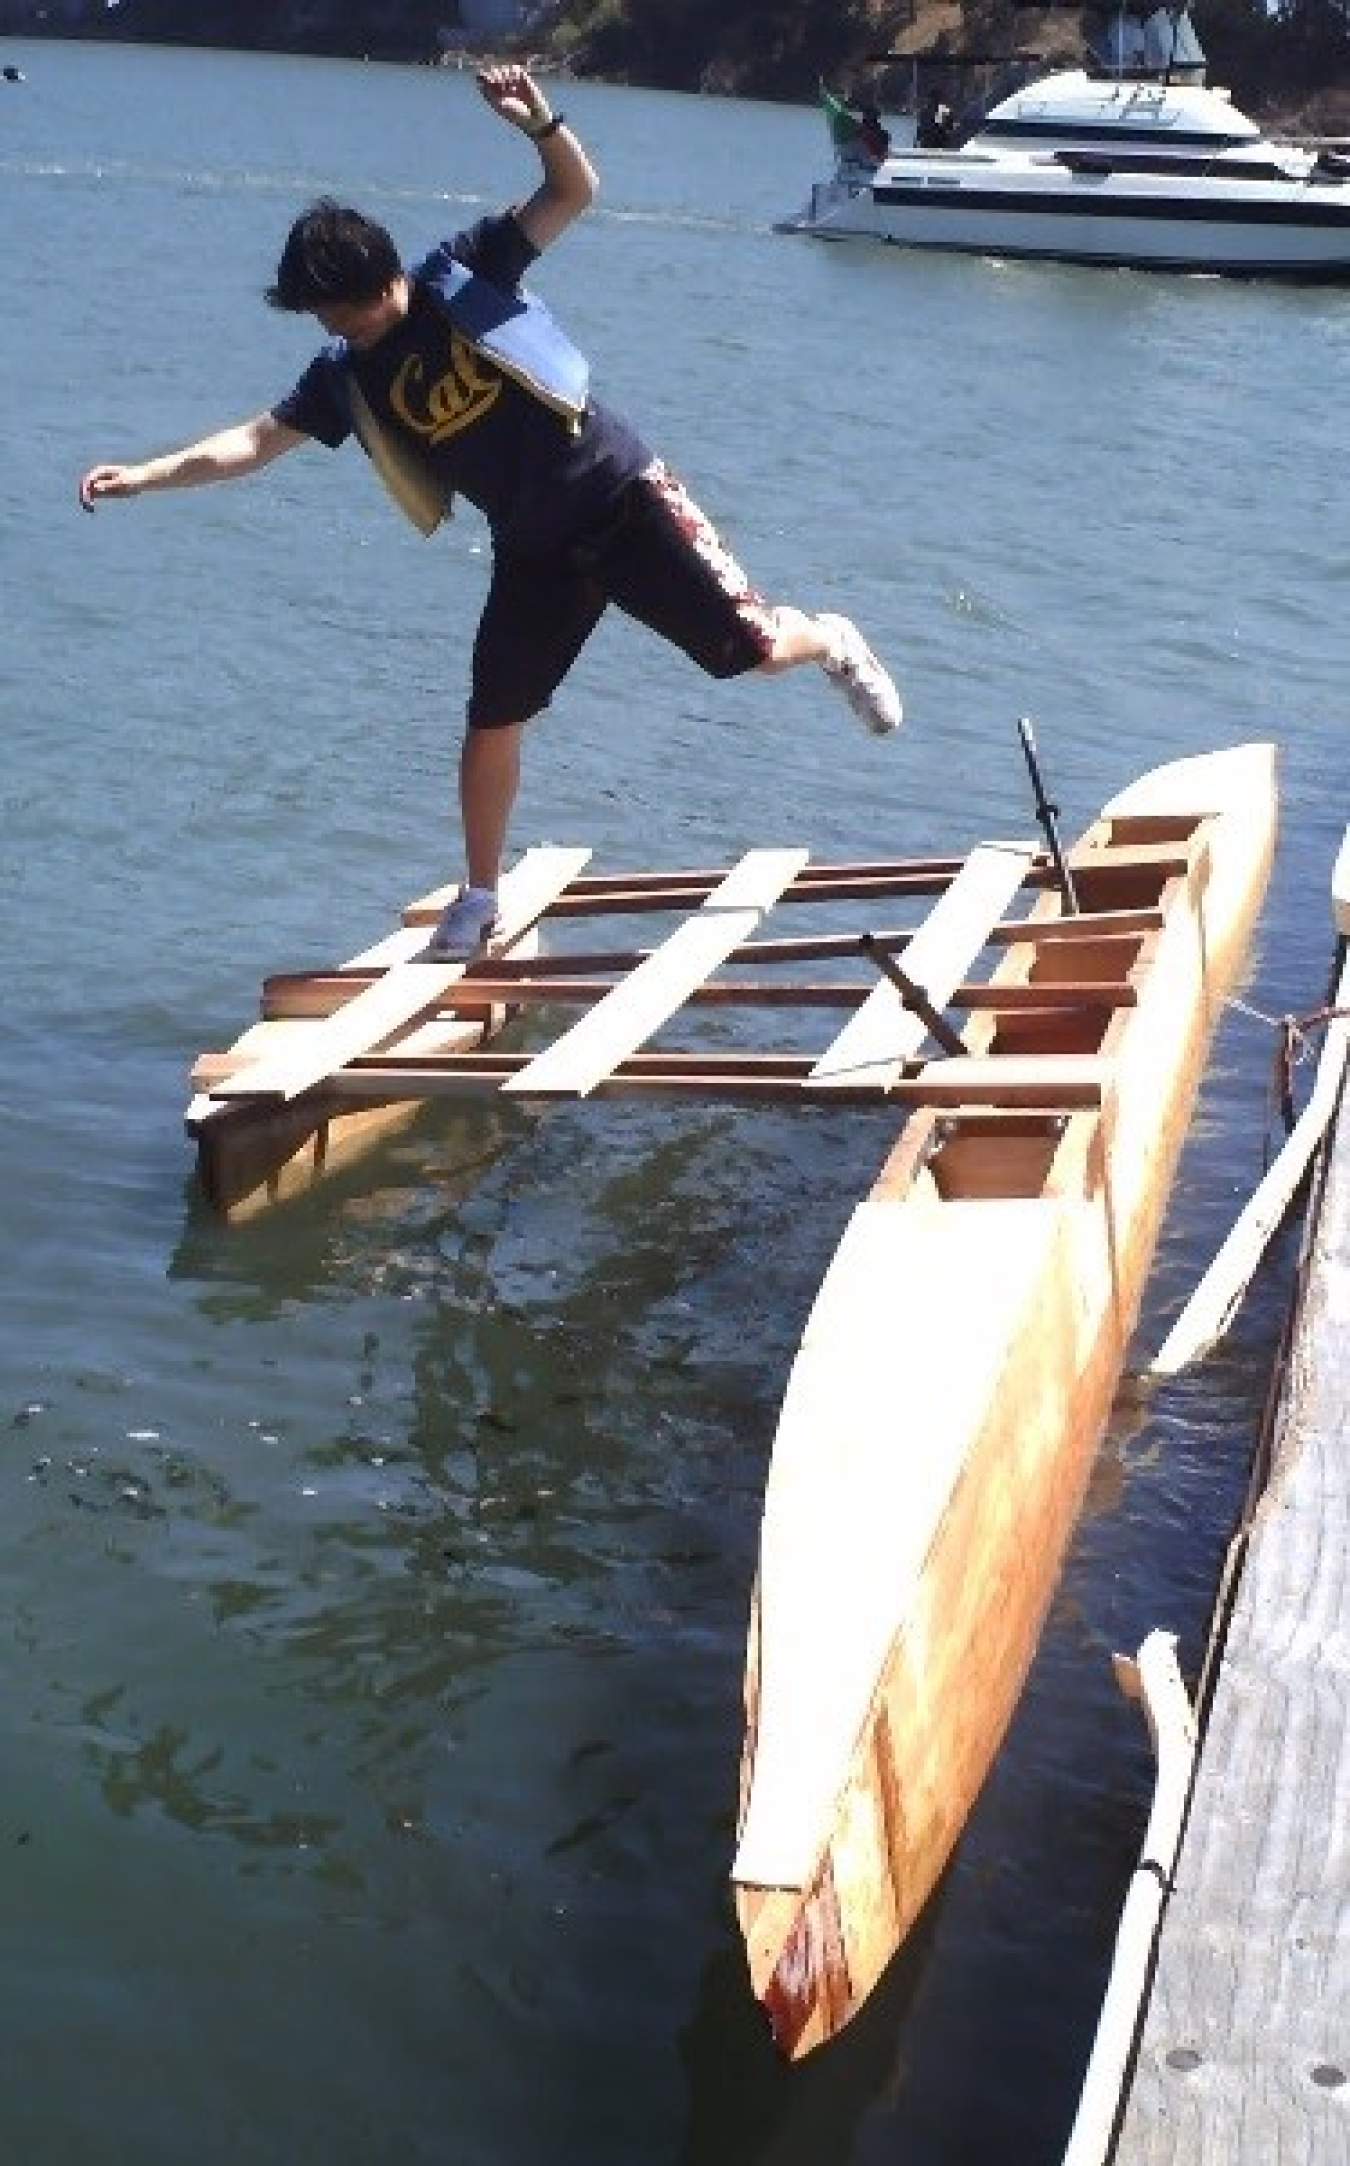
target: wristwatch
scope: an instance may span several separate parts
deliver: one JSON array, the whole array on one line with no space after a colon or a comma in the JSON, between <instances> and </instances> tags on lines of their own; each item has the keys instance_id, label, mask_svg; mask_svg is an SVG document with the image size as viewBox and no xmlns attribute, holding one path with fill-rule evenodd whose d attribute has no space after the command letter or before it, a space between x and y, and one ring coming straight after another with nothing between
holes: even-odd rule
<instances>
[{"instance_id":1,"label":"wristwatch","mask_svg":"<svg viewBox=\"0 0 1350 2166\"><path fill-rule=\"evenodd\" d=\"M560 112L554 111L540 125L526 130L532 141L539 142L557 132L564 124L565 116Z\"/></svg>"}]
</instances>

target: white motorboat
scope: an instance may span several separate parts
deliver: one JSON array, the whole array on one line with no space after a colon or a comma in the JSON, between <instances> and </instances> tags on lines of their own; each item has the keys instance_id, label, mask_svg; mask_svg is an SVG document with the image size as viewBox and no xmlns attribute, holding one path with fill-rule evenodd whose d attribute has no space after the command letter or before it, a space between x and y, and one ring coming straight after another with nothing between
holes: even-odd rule
<instances>
[{"instance_id":1,"label":"white motorboat","mask_svg":"<svg viewBox=\"0 0 1350 2166\"><path fill-rule=\"evenodd\" d=\"M1228 274L1350 280L1350 157L1339 148L1273 141L1221 91L1193 79L1068 69L1031 81L993 105L956 147L918 142L871 163L845 144L832 177L815 185L804 210L778 228L828 239L860 239L985 254Z\"/></svg>"}]
</instances>

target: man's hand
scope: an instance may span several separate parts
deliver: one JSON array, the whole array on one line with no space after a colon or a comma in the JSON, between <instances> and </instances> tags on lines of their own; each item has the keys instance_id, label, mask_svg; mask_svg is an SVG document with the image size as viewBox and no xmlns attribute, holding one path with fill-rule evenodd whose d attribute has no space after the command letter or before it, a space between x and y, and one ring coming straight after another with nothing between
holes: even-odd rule
<instances>
[{"instance_id":1,"label":"man's hand","mask_svg":"<svg viewBox=\"0 0 1350 2166\"><path fill-rule=\"evenodd\" d=\"M550 111L548 102L528 71L519 65L501 64L483 67L476 77L480 92L488 104L505 120L527 134L547 121Z\"/></svg>"},{"instance_id":2,"label":"man's hand","mask_svg":"<svg viewBox=\"0 0 1350 2166\"><path fill-rule=\"evenodd\" d=\"M531 74L523 66L502 64L485 67L476 75L479 89L486 102L502 117L533 140L543 169L542 184L527 201L515 207L515 216L527 239L537 251L547 247L593 202L598 185L596 172L574 134L554 112Z\"/></svg>"},{"instance_id":3,"label":"man's hand","mask_svg":"<svg viewBox=\"0 0 1350 2166\"><path fill-rule=\"evenodd\" d=\"M122 498L136 495L142 485L139 468L119 465L105 464L93 467L83 476L79 485L79 497L82 507L88 512L93 513L97 500L103 498Z\"/></svg>"}]
</instances>

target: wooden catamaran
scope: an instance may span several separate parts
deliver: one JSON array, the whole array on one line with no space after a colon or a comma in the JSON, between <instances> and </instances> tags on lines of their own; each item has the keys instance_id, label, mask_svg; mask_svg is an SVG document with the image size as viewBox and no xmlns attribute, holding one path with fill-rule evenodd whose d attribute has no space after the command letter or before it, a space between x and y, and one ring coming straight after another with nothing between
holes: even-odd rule
<instances>
[{"instance_id":1,"label":"wooden catamaran","mask_svg":"<svg viewBox=\"0 0 1350 2166\"><path fill-rule=\"evenodd\" d=\"M919 1104L841 1241L802 1336L772 1450L748 1652L741 1822L732 1880L753 1985L784 2053L799 2057L841 2029L868 1995L937 1883L1005 1731L1031 1660L1125 1352L1216 1015L1236 970L1265 885L1276 825L1273 749L1256 744L1157 769L1115 798L1067 856L1077 913L1048 891L1008 936L953 1071L1015 1062L1036 1085L1016 1111L996 1106L981 1087L965 1103Z\"/></svg>"},{"instance_id":2,"label":"wooden catamaran","mask_svg":"<svg viewBox=\"0 0 1350 2166\"><path fill-rule=\"evenodd\" d=\"M951 1102L977 1096L1005 1105L1037 1097L1041 1071L1012 1059L924 1058L931 1038L965 1054L938 1007L1046 1006L1043 992L957 982L984 945L1013 937L1017 922L995 923L1023 889L1033 894L1056 879L1053 861L1029 843L993 843L956 857L812 865L804 848L751 850L729 870L587 874L585 849L532 848L503 882L499 952L474 964L423 961L426 937L449 891L441 887L406 906L397 930L336 969L277 974L264 981L260 1017L227 1049L198 1056L186 1118L204 1194L227 1216L241 1214L321 1179L430 1099L496 1092L521 1101L629 1093L820 1105ZM763 1014L843 1010L848 1018L823 1050L729 1050L723 1019L731 1008ZM816 921L843 906L874 919L889 899L938 898L920 926L754 938L771 907L805 904ZM645 922L655 914L680 920L659 944L538 953L542 929L554 944L597 916ZM533 1052L483 1046L517 1016L541 1017L578 1005L587 1011L551 1044ZM691 1049L643 1050L671 1024L694 1026L706 1025ZM1092 1062L1060 1067L1059 1089L1093 1096ZM828 974L803 982L790 966L817 961Z\"/></svg>"},{"instance_id":3,"label":"wooden catamaran","mask_svg":"<svg viewBox=\"0 0 1350 2166\"><path fill-rule=\"evenodd\" d=\"M1120 1370L1213 1026L1263 893L1275 830L1274 748L1255 744L1169 764L1128 787L1065 853L1023 727L1046 843L991 841L960 857L815 866L802 848L756 849L723 871L590 874L585 850L530 850L503 888L502 952L470 966L417 960L446 891L407 906L399 930L337 970L290 974L265 984L262 1017L229 1050L200 1057L187 1118L207 1195L229 1212L316 1178L425 1100L480 1092L539 1102L621 1092L784 1105L892 1105L908 1117L872 1191L855 1211L811 1313L790 1378L769 1472L748 1652L741 1822L732 1878L754 1986L784 2052L800 2056L848 2022L909 1930L947 1861L1009 1720L1034 1649ZM655 945L570 946L597 916L645 924L661 913L678 921ZM755 1018L782 1032L793 1010L815 1028L812 1044L746 1045ZM535 1037L561 1006L583 1012L547 1044L507 1044L502 1025L515 1015ZM806 906L800 934L765 936L762 921L782 904ZM917 925L885 926L888 904L935 897ZM853 920L842 933L819 923L840 908Z\"/></svg>"}]
</instances>

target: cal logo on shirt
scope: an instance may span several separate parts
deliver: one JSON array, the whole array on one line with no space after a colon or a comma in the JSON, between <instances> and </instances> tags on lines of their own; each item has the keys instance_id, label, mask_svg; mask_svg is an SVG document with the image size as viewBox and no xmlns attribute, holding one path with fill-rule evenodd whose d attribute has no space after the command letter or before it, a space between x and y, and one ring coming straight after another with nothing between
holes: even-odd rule
<instances>
[{"instance_id":1,"label":"cal logo on shirt","mask_svg":"<svg viewBox=\"0 0 1350 2166\"><path fill-rule=\"evenodd\" d=\"M430 382L422 355L408 354L395 376L389 392L391 408L404 426L434 447L481 419L501 394L503 378L489 363L485 362L460 335L451 335L450 366Z\"/></svg>"}]
</instances>

